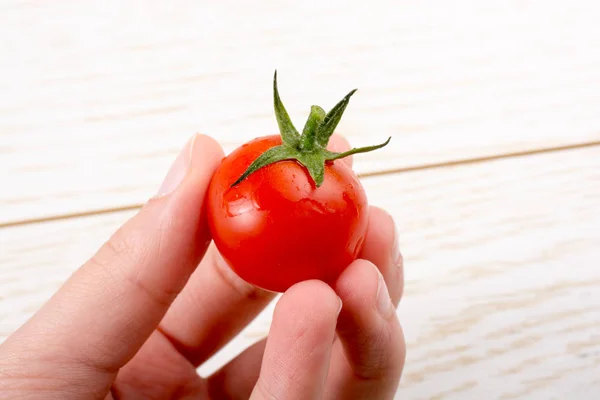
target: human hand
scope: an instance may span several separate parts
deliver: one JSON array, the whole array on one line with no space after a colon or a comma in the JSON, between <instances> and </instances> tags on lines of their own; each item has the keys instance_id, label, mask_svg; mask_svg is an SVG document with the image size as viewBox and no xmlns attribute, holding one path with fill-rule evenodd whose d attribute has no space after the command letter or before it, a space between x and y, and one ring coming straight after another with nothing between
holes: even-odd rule
<instances>
[{"instance_id":1,"label":"human hand","mask_svg":"<svg viewBox=\"0 0 600 400\"><path fill-rule=\"evenodd\" d=\"M308 281L297 284L284 293L276 306L268 338L250 347L211 376L202 379L195 369L233 338L274 298L274 294L249 285L230 270L210 242L203 202L208 183L223 154L221 147L210 137L197 135L186 146L171 168L157 196L144 205L138 214L124 224L88 262L76 271L54 296L26 323L0 346L0 398L55 399L322 399L388 399L394 396L404 364L405 352L404 338L395 311L403 290L402 262L391 216L371 206L368 232L361 258L348 267L333 289L319 281ZM330 145L339 152L348 147L343 139L335 136ZM350 158L338 162L352 162Z\"/></svg>"}]
</instances>

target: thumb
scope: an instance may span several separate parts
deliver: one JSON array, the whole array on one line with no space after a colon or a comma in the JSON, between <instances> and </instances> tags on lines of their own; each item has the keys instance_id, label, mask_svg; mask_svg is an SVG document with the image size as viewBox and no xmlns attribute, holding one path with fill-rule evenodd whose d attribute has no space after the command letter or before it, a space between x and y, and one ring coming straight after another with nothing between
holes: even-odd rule
<instances>
[{"instance_id":1,"label":"thumb","mask_svg":"<svg viewBox=\"0 0 600 400\"><path fill-rule=\"evenodd\" d=\"M57 360L79 368L76 375L72 370L54 372L69 374L65 381L73 386L73 378L90 385L89 375L101 373L107 378L99 381L99 391L111 382L119 368L129 361L156 327L202 257L210 241L203 204L206 191L213 173L223 156L223 151L217 142L205 135L196 135L185 147L171 168L157 196L150 200L133 218L126 222L90 260L80 268L30 321L5 342L3 353L12 352L22 358L24 353L30 361L43 360Z\"/></svg>"}]
</instances>

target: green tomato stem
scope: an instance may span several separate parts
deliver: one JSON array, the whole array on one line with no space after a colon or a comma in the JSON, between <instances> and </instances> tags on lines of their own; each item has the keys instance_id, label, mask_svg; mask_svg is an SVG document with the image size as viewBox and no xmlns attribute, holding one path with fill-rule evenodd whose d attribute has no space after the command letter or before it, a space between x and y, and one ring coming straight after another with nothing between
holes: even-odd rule
<instances>
[{"instance_id":1,"label":"green tomato stem","mask_svg":"<svg viewBox=\"0 0 600 400\"><path fill-rule=\"evenodd\" d=\"M319 127L323 122L326 116L325 112L320 106L312 105L310 113L302 133L300 140L300 149L306 152L310 152L314 150L317 143L317 132Z\"/></svg>"},{"instance_id":2,"label":"green tomato stem","mask_svg":"<svg viewBox=\"0 0 600 400\"><path fill-rule=\"evenodd\" d=\"M304 166L317 187L321 186L324 180L325 163L359 153L374 151L387 145L391 141L391 136L382 144L352 149L343 153L332 152L326 149L327 145L347 106L351 97L357 89L351 91L327 113L320 107L313 104L301 136L296 130L279 96L277 84L277 71L275 71L273 81L274 109L283 144L269 149L259 156L231 186L237 185L258 169L273 163L285 160L295 160Z\"/></svg>"}]
</instances>

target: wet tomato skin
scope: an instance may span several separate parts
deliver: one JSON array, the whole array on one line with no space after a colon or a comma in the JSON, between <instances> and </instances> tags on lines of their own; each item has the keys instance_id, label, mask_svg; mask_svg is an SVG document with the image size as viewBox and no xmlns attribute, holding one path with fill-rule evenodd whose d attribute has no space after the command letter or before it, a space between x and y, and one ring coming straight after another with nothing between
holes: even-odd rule
<instances>
[{"instance_id":1,"label":"wet tomato skin","mask_svg":"<svg viewBox=\"0 0 600 400\"><path fill-rule=\"evenodd\" d=\"M332 285L340 274L360 253L367 228L367 199L363 188L353 170L342 159L326 163L324 183L317 188L304 166L293 160L280 161L258 169L237 185L230 187L244 172L252 162L269 148L280 145L282 141L278 134L254 139L240 147L224 158L212 178L207 195L207 211L209 227L216 246L231 268L244 280L264 289L282 293L295 283L310 279L318 279Z\"/></svg>"}]
</instances>

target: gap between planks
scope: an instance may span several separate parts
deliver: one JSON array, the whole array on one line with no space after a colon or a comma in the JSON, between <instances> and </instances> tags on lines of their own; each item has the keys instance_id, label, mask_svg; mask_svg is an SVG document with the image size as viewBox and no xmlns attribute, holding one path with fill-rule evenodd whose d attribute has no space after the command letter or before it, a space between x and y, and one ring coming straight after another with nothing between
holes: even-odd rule
<instances>
[{"instance_id":1,"label":"gap between planks","mask_svg":"<svg viewBox=\"0 0 600 400\"><path fill-rule=\"evenodd\" d=\"M572 144L507 153L455 160L389 169L379 171L363 173L357 175L362 178L390 174L403 173L450 167L455 166L482 163L496 160L514 158L557 152L574 150L593 147L600 146L600 140L581 143ZM141 208L143 204L139 203L117 207L72 213L61 214L49 217L26 219L14 221L0 222L0 229L31 224L42 223L111 213L128 211Z\"/></svg>"}]
</instances>

